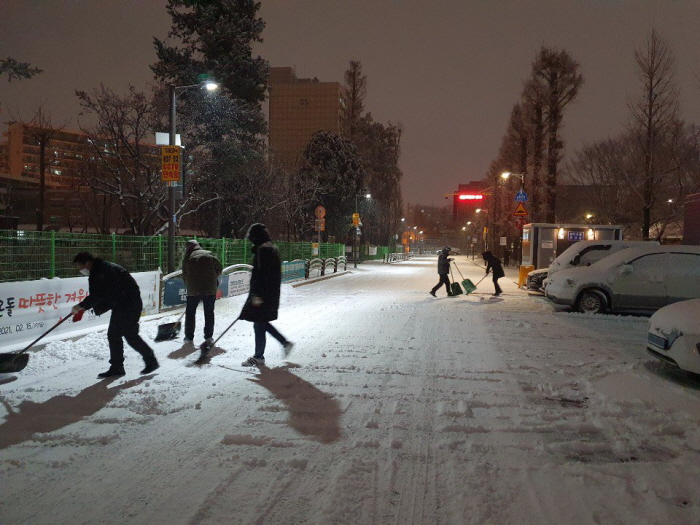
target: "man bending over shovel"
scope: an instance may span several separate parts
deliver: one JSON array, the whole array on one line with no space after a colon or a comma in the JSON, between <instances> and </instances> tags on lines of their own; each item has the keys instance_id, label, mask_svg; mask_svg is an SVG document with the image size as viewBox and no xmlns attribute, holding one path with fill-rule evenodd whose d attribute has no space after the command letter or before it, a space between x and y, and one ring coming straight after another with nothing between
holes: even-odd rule
<instances>
[{"instance_id":1,"label":"man bending over shovel","mask_svg":"<svg viewBox=\"0 0 700 525\"><path fill-rule=\"evenodd\" d=\"M110 368L105 372L98 374L98 377L105 378L125 375L123 344L122 338L144 358L145 367L140 374L148 374L160 367L151 347L139 336L139 319L143 308L139 286L127 270L118 265L93 256L87 252L80 252L75 256L73 263L81 274L88 276L89 294L84 300L73 307L71 312L75 315L85 310L91 309L98 315L112 310L107 334L110 351Z\"/></svg>"}]
</instances>

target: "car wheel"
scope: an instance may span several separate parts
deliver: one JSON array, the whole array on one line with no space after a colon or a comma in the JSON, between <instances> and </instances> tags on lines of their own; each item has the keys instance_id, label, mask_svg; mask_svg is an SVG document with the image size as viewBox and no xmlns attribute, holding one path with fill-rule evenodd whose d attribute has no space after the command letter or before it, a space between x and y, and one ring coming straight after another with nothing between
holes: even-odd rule
<instances>
[{"instance_id":1,"label":"car wheel","mask_svg":"<svg viewBox=\"0 0 700 525\"><path fill-rule=\"evenodd\" d=\"M577 303L577 311L584 313L603 313L607 308L607 299L604 293L598 290L585 290L579 297Z\"/></svg>"}]
</instances>

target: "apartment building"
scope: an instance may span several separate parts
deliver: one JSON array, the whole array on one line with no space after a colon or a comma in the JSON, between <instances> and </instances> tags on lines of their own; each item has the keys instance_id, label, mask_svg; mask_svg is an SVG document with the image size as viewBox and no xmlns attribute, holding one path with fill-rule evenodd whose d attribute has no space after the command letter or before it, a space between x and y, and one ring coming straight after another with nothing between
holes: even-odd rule
<instances>
[{"instance_id":1,"label":"apartment building","mask_svg":"<svg viewBox=\"0 0 700 525\"><path fill-rule=\"evenodd\" d=\"M297 78L292 67L271 67L269 77L269 144L273 161L281 165L297 165L313 134L320 131L342 132L345 105L342 88L340 82L322 82L315 78Z\"/></svg>"}]
</instances>

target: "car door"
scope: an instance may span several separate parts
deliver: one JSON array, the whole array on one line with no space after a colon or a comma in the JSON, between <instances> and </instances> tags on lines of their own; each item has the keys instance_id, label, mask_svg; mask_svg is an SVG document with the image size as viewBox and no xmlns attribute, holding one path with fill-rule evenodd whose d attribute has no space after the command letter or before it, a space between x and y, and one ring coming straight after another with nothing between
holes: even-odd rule
<instances>
[{"instance_id":1,"label":"car door","mask_svg":"<svg viewBox=\"0 0 700 525\"><path fill-rule=\"evenodd\" d=\"M669 304L680 301L689 299L700 298L700 254L686 253L668 253L668 262L665 272L665 277L668 300Z\"/></svg>"},{"instance_id":2,"label":"car door","mask_svg":"<svg viewBox=\"0 0 700 525\"><path fill-rule=\"evenodd\" d=\"M655 310L667 304L667 296L665 280L666 263L668 254L664 253L654 253L641 256L625 265L619 266L613 269L613 275L611 276L613 296L613 308L620 309L626 309Z\"/></svg>"}]
</instances>

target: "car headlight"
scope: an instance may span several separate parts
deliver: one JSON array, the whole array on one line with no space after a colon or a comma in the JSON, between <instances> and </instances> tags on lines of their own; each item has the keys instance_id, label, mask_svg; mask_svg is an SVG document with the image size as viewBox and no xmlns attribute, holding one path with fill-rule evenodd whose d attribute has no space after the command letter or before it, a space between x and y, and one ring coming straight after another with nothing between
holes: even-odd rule
<instances>
[{"instance_id":1,"label":"car headlight","mask_svg":"<svg viewBox=\"0 0 700 525\"><path fill-rule=\"evenodd\" d=\"M574 287L575 283L575 281L573 279L569 278L570 279L566 279L566 282L569 287Z\"/></svg>"}]
</instances>

